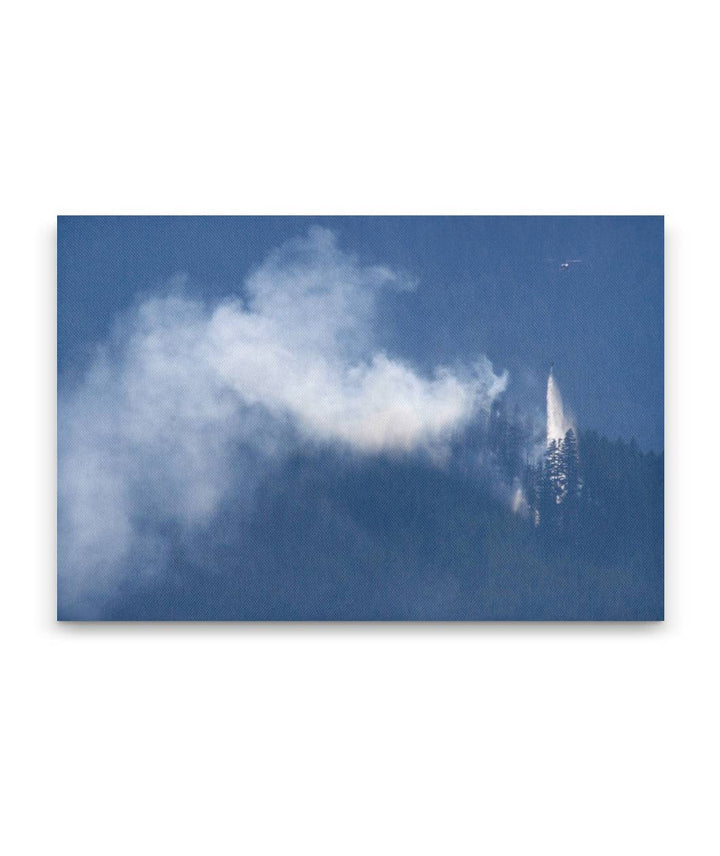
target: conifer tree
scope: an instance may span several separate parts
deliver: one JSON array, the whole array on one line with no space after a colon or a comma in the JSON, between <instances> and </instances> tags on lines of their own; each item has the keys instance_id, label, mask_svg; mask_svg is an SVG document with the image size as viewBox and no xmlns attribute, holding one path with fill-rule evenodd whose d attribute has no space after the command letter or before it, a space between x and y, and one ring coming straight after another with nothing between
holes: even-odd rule
<instances>
[{"instance_id":1,"label":"conifer tree","mask_svg":"<svg viewBox=\"0 0 720 856\"><path fill-rule=\"evenodd\" d=\"M579 456L577 439L572 428L567 431L563 442L560 455L561 459L560 465L563 472L564 492L564 501L574 503L578 500L580 490L579 467Z\"/></svg>"},{"instance_id":2,"label":"conifer tree","mask_svg":"<svg viewBox=\"0 0 720 856\"><path fill-rule=\"evenodd\" d=\"M554 439L548 443L545 451L542 469L539 497L539 509L540 525L544 528L552 527L556 525L559 518L558 506L561 501L560 458L560 444Z\"/></svg>"}]
</instances>

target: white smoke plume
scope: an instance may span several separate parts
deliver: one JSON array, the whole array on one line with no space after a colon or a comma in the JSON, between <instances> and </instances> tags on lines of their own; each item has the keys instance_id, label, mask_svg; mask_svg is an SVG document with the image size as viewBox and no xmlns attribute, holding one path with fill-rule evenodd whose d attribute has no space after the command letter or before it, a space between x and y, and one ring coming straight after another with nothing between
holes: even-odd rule
<instances>
[{"instance_id":1,"label":"white smoke plume","mask_svg":"<svg viewBox=\"0 0 720 856\"><path fill-rule=\"evenodd\" d=\"M572 418L565 410L560 391L551 369L548 377L547 388L547 431L546 442L549 446L551 441L564 439L568 429L574 429L574 423Z\"/></svg>"},{"instance_id":2,"label":"white smoke plume","mask_svg":"<svg viewBox=\"0 0 720 856\"><path fill-rule=\"evenodd\" d=\"M170 542L163 530L173 526L191 531L211 524L220 503L231 494L234 503L250 502L253 486L269 462L277 460L299 443L336 444L361 453L425 451L440 459L453 436L504 391L507 375L496 375L486 357L462 368L439 367L429 376L420 375L409 363L387 354L374 338L379 289L409 287L405 279L384 267L366 267L338 247L334 234L313 228L306 238L289 242L274 252L245 282L246 303L235 297L210 307L175 290L147 298L117 323L112 340L102 347L81 383L59 397L59 575L63 602L101 601L126 580L161 571Z\"/></svg>"}]
</instances>

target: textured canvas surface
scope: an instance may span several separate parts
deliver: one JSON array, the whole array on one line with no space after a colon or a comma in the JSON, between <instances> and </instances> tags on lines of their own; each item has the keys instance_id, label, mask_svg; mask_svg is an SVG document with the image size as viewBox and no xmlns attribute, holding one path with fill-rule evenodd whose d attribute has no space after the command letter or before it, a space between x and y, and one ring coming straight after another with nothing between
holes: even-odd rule
<instances>
[{"instance_id":1,"label":"textured canvas surface","mask_svg":"<svg viewBox=\"0 0 720 856\"><path fill-rule=\"evenodd\" d=\"M659 620L663 615L663 219L658 217L63 217L58 220L58 618L72 620Z\"/></svg>"}]
</instances>

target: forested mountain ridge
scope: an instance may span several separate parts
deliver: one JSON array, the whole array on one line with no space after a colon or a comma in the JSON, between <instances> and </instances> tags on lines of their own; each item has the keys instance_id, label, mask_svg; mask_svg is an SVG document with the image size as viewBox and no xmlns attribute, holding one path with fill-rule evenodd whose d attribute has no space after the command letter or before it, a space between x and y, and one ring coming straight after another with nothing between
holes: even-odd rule
<instances>
[{"instance_id":1,"label":"forested mountain ridge","mask_svg":"<svg viewBox=\"0 0 720 856\"><path fill-rule=\"evenodd\" d=\"M465 435L442 465L418 455L347 456L331 449L304 451L285 461L258 489L249 517L229 504L221 512L219 525L190 542L179 537L171 562L173 584L127 591L114 618L157 614L159 602L171 618L190 618L210 612L216 618L390 619L649 620L663 617L663 455L641 452L637 445L584 431L547 450L543 461L535 464L526 454L533 440L519 423L495 416ZM512 501L520 488L524 505Z\"/></svg>"}]
</instances>

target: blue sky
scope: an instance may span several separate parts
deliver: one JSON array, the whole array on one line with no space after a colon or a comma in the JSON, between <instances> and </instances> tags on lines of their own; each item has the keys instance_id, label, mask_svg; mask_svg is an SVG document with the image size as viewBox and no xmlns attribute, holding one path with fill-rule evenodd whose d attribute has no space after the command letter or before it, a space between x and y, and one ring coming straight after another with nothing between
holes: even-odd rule
<instances>
[{"instance_id":1,"label":"blue sky","mask_svg":"<svg viewBox=\"0 0 720 856\"><path fill-rule=\"evenodd\" d=\"M417 283L414 290L390 290L382 295L376 324L385 349L424 368L487 354L497 371L509 370L508 396L541 405L545 373L552 360L565 398L582 428L593 428L610 436L635 437L644 449L663 449L663 220L652 217L60 217L58 228L58 362L61 381L87 368L95 345L106 339L117 314L132 306L138 295L164 286L174 277L186 274L191 291L212 301L243 293L246 276L260 265L272 249L318 225L333 230L342 249L357 254L362 264L387 266ZM582 259L582 263L560 272L563 259Z\"/></svg>"}]
</instances>

